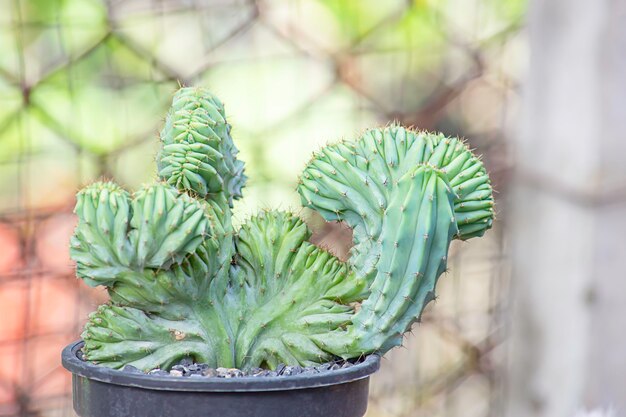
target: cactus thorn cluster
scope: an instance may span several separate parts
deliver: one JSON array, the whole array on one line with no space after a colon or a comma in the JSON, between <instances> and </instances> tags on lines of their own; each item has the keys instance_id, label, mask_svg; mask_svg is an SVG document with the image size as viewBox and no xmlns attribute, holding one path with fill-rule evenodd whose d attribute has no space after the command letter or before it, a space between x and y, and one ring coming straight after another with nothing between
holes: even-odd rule
<instances>
[{"instance_id":1,"label":"cactus thorn cluster","mask_svg":"<svg viewBox=\"0 0 626 417\"><path fill-rule=\"evenodd\" d=\"M116 369L128 364L143 369L166 368L186 357L218 367L274 367L279 363L315 365L336 357L353 358L386 351L402 344L403 336L420 318L425 305L436 298L435 289L439 276L447 270L448 249L452 240L482 236L492 225L494 214L492 188L483 164L460 139L408 129L394 124L366 131L355 140L330 144L314 154L299 179L297 189L303 205L316 211L327 221L343 221L353 232L353 246L347 263L309 242L310 232L306 224L293 213L264 209L235 230L231 220L231 206L240 197L246 178L222 103L204 88L181 88L176 94L160 135L161 148L157 158L159 181L132 193L109 181L97 182L78 192L75 212L79 219L70 247L78 276L91 286L106 286L111 300L91 314L82 334L86 359Z\"/></svg>"}]
</instances>

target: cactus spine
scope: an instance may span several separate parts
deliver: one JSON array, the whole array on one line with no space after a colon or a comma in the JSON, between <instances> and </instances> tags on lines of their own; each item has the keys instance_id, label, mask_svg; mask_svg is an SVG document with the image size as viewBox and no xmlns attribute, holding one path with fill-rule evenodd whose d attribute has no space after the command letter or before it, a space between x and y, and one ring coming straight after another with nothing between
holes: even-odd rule
<instances>
[{"instance_id":1,"label":"cactus spine","mask_svg":"<svg viewBox=\"0 0 626 417\"><path fill-rule=\"evenodd\" d=\"M252 217L235 232L231 222L231 206L240 196L246 180L221 102L203 88L183 88L176 94L161 134L162 148L157 158L160 181L131 194L111 182L94 183L78 193L75 213L80 219L71 242L71 255L77 264L77 275L88 284L106 286L112 300L91 315L83 333L86 359L114 368L129 364L143 369L166 368L185 356L216 366L274 367L280 362L311 365L339 356L349 358L375 352L382 353L401 343L402 336L420 316L426 304L434 298L437 279L445 270L450 241L481 236L493 223L493 198L489 179L481 162L457 139L393 126L369 130L354 142L342 142L323 148L307 165L297 186L304 205L317 211L328 221L345 221L354 231L354 244L347 264L308 242L311 233L301 219L288 212L266 211Z\"/></svg>"}]
</instances>

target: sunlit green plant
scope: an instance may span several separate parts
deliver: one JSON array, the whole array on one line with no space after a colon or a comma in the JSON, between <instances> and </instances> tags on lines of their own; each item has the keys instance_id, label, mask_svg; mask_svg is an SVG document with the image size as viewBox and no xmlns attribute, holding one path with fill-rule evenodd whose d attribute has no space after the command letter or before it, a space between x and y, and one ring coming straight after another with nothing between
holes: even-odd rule
<instances>
[{"instance_id":1,"label":"sunlit green plant","mask_svg":"<svg viewBox=\"0 0 626 417\"><path fill-rule=\"evenodd\" d=\"M202 88L182 88L175 96L161 135L162 146L157 159L160 181L131 194L111 182L97 182L78 192L76 210L79 222L71 242L71 255L77 265L77 275L91 286L103 285L109 290L110 302L91 314L83 334L85 359L117 369L128 363L142 369L167 368L185 356L215 366L248 368L258 366L274 367L279 363L314 365L336 357L353 358L372 353L382 354L401 343L403 334L419 319L426 304L435 298L436 279L445 271L450 241L480 236L493 224L493 198L489 179L481 162L457 139L395 126L368 130L354 142L340 142L323 148L307 165L297 185L304 205L317 211L328 221L343 221L353 229L354 245L347 263L308 242L310 232L303 221L289 212L263 211L234 231L230 210L246 181L220 100Z\"/></svg>"}]
</instances>

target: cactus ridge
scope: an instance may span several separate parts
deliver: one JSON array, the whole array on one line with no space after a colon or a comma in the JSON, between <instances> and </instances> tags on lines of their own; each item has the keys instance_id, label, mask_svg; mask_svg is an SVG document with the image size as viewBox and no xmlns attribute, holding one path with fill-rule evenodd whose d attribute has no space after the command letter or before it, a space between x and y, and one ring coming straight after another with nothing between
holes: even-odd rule
<instances>
[{"instance_id":1,"label":"cactus ridge","mask_svg":"<svg viewBox=\"0 0 626 417\"><path fill-rule=\"evenodd\" d=\"M215 366L250 368L258 366L274 367L280 363L313 365L338 357L351 358L375 352L383 353L402 342L402 336L420 317L425 306L434 299L437 280L446 269L450 241L481 236L493 223L493 198L489 178L480 160L458 139L396 126L368 130L354 142L341 142L324 148L312 158L300 177L298 191L304 205L317 211L328 221L345 221L353 230L354 243L348 263L309 242L311 232L300 218L289 212L263 211L247 220L237 231L232 225L231 208L246 182L221 101L203 88L183 88L175 95L161 134L162 147L157 159L160 180L131 194L112 182L95 182L78 193L75 211L79 220L69 248L79 277L92 286L106 286L111 301L91 314L83 332L85 358L115 369L130 364L142 369L167 368L185 356Z\"/></svg>"}]
</instances>

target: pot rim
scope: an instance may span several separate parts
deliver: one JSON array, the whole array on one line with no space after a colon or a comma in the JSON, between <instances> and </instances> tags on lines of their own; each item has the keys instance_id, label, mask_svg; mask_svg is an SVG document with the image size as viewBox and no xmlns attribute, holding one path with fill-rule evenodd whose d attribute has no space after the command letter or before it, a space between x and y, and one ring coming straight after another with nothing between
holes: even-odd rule
<instances>
[{"instance_id":1,"label":"pot rim","mask_svg":"<svg viewBox=\"0 0 626 417\"><path fill-rule=\"evenodd\" d=\"M111 384L154 390L173 391L208 392L243 392L266 391L281 391L321 387L347 383L367 378L380 368L380 356L375 354L370 355L362 362L348 368L315 374L304 374L292 376L262 377L214 378L191 378L151 375L125 372L80 360L77 356L78 350L83 346L84 342L80 340L67 345L62 352L62 365L72 373L89 379Z\"/></svg>"}]
</instances>

